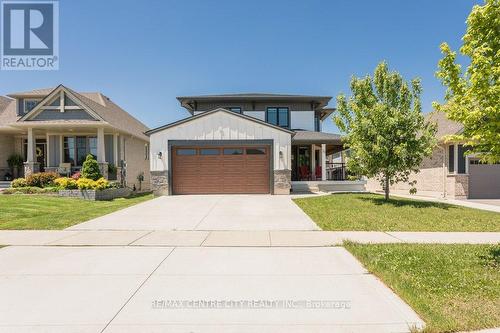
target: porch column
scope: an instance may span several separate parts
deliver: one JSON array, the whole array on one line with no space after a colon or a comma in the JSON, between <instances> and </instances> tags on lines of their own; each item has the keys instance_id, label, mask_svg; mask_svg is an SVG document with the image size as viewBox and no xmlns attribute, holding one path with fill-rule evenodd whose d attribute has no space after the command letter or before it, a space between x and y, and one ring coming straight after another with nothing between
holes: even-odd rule
<instances>
[{"instance_id":1,"label":"porch column","mask_svg":"<svg viewBox=\"0 0 500 333\"><path fill-rule=\"evenodd\" d=\"M36 152L35 154L36 141L34 133L33 128L28 128L27 139L27 160L24 164L24 175L27 176L33 173L35 173L39 172L39 164L36 160Z\"/></svg>"},{"instance_id":2,"label":"porch column","mask_svg":"<svg viewBox=\"0 0 500 333\"><path fill-rule=\"evenodd\" d=\"M105 144L104 129L103 127L99 127L97 133L97 161L99 165L100 170L103 177L107 179L108 177L108 164L106 163L105 156Z\"/></svg>"},{"instance_id":3,"label":"porch column","mask_svg":"<svg viewBox=\"0 0 500 333\"><path fill-rule=\"evenodd\" d=\"M315 146L313 143L311 146L311 175L312 175L311 179L314 180L316 179L316 173L315 175L316 167L316 153Z\"/></svg>"},{"instance_id":4,"label":"porch column","mask_svg":"<svg viewBox=\"0 0 500 333\"><path fill-rule=\"evenodd\" d=\"M327 180L326 173L326 144L321 144L321 166L322 176L321 176L323 181L326 180Z\"/></svg>"},{"instance_id":5,"label":"porch column","mask_svg":"<svg viewBox=\"0 0 500 333\"><path fill-rule=\"evenodd\" d=\"M120 166L117 164L119 163L118 158L118 139L119 139L118 134L114 134L113 137L113 145L114 159L114 163L115 167L116 167Z\"/></svg>"}]
</instances>

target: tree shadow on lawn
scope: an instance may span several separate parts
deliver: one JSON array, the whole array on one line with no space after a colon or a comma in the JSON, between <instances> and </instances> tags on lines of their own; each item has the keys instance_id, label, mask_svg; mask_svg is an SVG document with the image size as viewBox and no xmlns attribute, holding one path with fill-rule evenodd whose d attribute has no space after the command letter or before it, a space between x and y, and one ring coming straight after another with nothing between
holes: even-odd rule
<instances>
[{"instance_id":1,"label":"tree shadow on lawn","mask_svg":"<svg viewBox=\"0 0 500 333\"><path fill-rule=\"evenodd\" d=\"M390 205L397 208L404 207L409 207L421 209L424 208L437 208L445 210L456 209L457 207L449 204L443 203L424 201L413 200L405 199L400 199L390 198L387 202L383 196L379 196L375 197L362 197L358 199L365 201L369 201L378 206L385 205Z\"/></svg>"}]
</instances>

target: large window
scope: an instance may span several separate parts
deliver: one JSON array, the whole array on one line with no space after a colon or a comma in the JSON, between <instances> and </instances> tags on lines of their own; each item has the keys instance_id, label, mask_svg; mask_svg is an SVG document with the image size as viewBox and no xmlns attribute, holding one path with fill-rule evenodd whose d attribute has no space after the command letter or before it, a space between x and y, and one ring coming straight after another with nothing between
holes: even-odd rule
<instances>
[{"instance_id":1,"label":"large window","mask_svg":"<svg viewBox=\"0 0 500 333\"><path fill-rule=\"evenodd\" d=\"M290 126L289 121L289 109L286 107L268 107L266 113L266 121L271 124L278 126L287 128Z\"/></svg>"},{"instance_id":2,"label":"large window","mask_svg":"<svg viewBox=\"0 0 500 333\"><path fill-rule=\"evenodd\" d=\"M63 147L64 153L64 163L70 163L74 166L82 166L88 154L92 154L96 159L97 153L97 137L76 136L78 137L64 137L64 143Z\"/></svg>"}]
</instances>

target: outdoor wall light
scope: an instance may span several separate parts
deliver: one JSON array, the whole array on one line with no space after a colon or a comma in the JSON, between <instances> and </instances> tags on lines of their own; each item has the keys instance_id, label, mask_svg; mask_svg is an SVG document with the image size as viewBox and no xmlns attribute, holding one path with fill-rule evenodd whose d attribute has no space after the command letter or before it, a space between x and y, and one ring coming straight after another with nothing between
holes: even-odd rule
<instances>
[{"instance_id":1,"label":"outdoor wall light","mask_svg":"<svg viewBox=\"0 0 500 333\"><path fill-rule=\"evenodd\" d=\"M157 153L157 155L158 159L162 159L162 152L161 151Z\"/></svg>"},{"instance_id":2,"label":"outdoor wall light","mask_svg":"<svg viewBox=\"0 0 500 333\"><path fill-rule=\"evenodd\" d=\"M279 157L282 158L283 158L283 151L280 150L279 153Z\"/></svg>"}]
</instances>

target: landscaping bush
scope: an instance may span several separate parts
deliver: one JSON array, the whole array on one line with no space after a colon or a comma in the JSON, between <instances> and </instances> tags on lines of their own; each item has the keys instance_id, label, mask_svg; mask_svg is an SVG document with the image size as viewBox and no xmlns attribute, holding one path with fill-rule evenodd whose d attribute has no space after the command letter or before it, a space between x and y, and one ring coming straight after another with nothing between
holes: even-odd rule
<instances>
[{"instance_id":1,"label":"landscaping bush","mask_svg":"<svg viewBox=\"0 0 500 333\"><path fill-rule=\"evenodd\" d=\"M56 179L55 178L54 183L61 189L77 189L78 187L77 182L75 179L66 177L61 177Z\"/></svg>"},{"instance_id":2,"label":"landscaping bush","mask_svg":"<svg viewBox=\"0 0 500 333\"><path fill-rule=\"evenodd\" d=\"M27 185L27 183L25 179L23 178L17 178L11 182L11 187L14 188L26 187Z\"/></svg>"},{"instance_id":3,"label":"landscaping bush","mask_svg":"<svg viewBox=\"0 0 500 333\"><path fill-rule=\"evenodd\" d=\"M102 175L100 171L98 162L94 159L93 155L89 154L87 156L82 168L81 175L83 178L87 178L95 181L102 177Z\"/></svg>"},{"instance_id":4,"label":"landscaping bush","mask_svg":"<svg viewBox=\"0 0 500 333\"><path fill-rule=\"evenodd\" d=\"M47 187L43 188L37 187L31 187L27 186L29 187L9 188L2 191L3 194L40 194L55 193L59 191L58 187Z\"/></svg>"},{"instance_id":5,"label":"landscaping bush","mask_svg":"<svg viewBox=\"0 0 500 333\"><path fill-rule=\"evenodd\" d=\"M51 172L43 172L41 173L36 173L28 175L25 179L26 181L26 186L35 187L39 187L41 188L51 186L54 184L54 179L58 178L58 174Z\"/></svg>"},{"instance_id":6,"label":"landscaping bush","mask_svg":"<svg viewBox=\"0 0 500 333\"><path fill-rule=\"evenodd\" d=\"M102 190L113 187L113 186L109 181L102 177L95 181L91 179L85 178L80 178L76 183L78 187L78 189L83 190Z\"/></svg>"}]
</instances>

